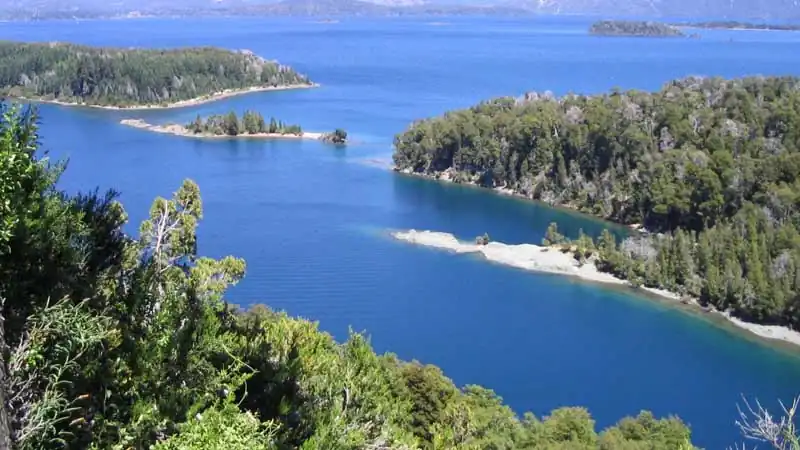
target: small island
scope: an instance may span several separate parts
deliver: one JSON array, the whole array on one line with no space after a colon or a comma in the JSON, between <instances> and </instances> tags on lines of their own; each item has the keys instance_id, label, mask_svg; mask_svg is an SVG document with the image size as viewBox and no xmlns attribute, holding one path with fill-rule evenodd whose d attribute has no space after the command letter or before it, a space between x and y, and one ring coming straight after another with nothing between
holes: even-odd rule
<instances>
[{"instance_id":1,"label":"small island","mask_svg":"<svg viewBox=\"0 0 800 450\"><path fill-rule=\"evenodd\" d=\"M221 138L258 138L269 139L282 138L320 140L334 144L345 144L347 140L347 132L342 129L337 129L330 133L310 132L303 131L301 125L287 124L272 117L268 123L260 113L252 111L247 111L240 117L234 111L221 115L213 115L204 119L198 115L196 119L190 123L185 125L174 124L160 125L150 124L140 119L122 119L121 124L150 131L181 136L210 139Z\"/></svg>"},{"instance_id":2,"label":"small island","mask_svg":"<svg viewBox=\"0 0 800 450\"><path fill-rule=\"evenodd\" d=\"M269 61L246 50L236 51L204 47L194 47L165 50L92 47L62 43L24 43L0 41L0 95L24 100L115 109L173 108L194 105L246 93L271 90L305 88L317 86L304 75L274 61Z\"/></svg>"},{"instance_id":3,"label":"small island","mask_svg":"<svg viewBox=\"0 0 800 450\"><path fill-rule=\"evenodd\" d=\"M676 27L658 22L644 21L603 20L593 23L589 30L590 34L602 36L629 36L652 37L687 37L684 33Z\"/></svg>"},{"instance_id":4,"label":"small island","mask_svg":"<svg viewBox=\"0 0 800 450\"><path fill-rule=\"evenodd\" d=\"M692 28L713 29L751 30L785 31L800 31L800 24L775 24L755 23L735 21L709 21L707 22L699 22L675 24L676 26Z\"/></svg>"}]
</instances>

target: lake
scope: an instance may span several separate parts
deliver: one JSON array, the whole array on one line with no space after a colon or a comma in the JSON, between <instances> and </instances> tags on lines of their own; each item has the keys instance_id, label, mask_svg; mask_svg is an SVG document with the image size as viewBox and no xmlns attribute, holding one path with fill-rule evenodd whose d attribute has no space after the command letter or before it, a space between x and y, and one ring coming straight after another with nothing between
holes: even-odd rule
<instances>
[{"instance_id":1,"label":"lake","mask_svg":"<svg viewBox=\"0 0 800 450\"><path fill-rule=\"evenodd\" d=\"M113 188L120 190L134 230L156 196L169 196L187 176L197 180L202 190L206 215L200 230L200 253L216 257L231 254L247 259L247 278L229 294L240 305L260 303L314 320L339 339L345 339L349 328L368 331L377 350L438 365L458 384L476 383L494 389L518 412L530 410L539 416L558 406L586 405L602 428L646 408L658 415L677 414L691 425L697 445L716 450L741 441L734 422L740 396L757 397L771 406L800 392L800 358L666 304L561 277L520 271L491 264L473 256L451 254L392 241L386 230L412 228L451 232L467 240L488 231L492 238L509 243L540 242L550 221L574 237L580 229L595 234L608 224L469 187L449 185L398 175L375 165L390 160L393 136L415 120L496 96L538 91L593 93L614 88L656 89L669 79L691 75L784 75L800 73L800 32L700 31L701 39L602 38L587 35L588 18L497 19L358 19L325 24L303 19L218 19L0 23L0 39L76 42L95 45L161 47L207 45L249 50L292 66L322 84L318 89L252 94L192 108L138 113L41 106L41 142L54 158L69 158L69 168L60 184L69 191ZM342 148L301 141L202 141L151 133L119 125L122 118L141 118L153 123L188 122L198 114L222 113L252 109L315 132L346 128L355 144Z\"/></svg>"}]
</instances>

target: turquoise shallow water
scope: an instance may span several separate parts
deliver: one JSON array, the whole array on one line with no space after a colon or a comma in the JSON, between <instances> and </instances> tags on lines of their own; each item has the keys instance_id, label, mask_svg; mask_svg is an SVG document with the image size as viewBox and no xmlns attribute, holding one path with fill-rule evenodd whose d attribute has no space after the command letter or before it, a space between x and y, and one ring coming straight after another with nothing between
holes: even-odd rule
<instances>
[{"instance_id":1,"label":"turquoise shallow water","mask_svg":"<svg viewBox=\"0 0 800 450\"><path fill-rule=\"evenodd\" d=\"M449 254L392 241L386 230L411 228L447 231L467 239L486 232L505 243L538 242L552 220L573 236L580 228L595 234L606 224L469 187L451 186L393 174L367 162L390 158L392 137L414 120L497 95L519 95L528 90L593 93L616 87L654 89L671 78L695 74L728 76L800 73L800 33L705 31L701 40L609 39L586 36L587 20L576 18L527 20L459 19L439 27L419 21L381 20L318 24L300 20L233 19L112 21L0 24L0 38L127 46L211 45L250 50L299 68L323 85L319 89L254 94L187 109L134 113L42 106L42 143L54 157L70 157L70 167L61 184L68 190L117 187L134 223L143 218L153 197L173 192L183 178L192 177L201 185L207 214L201 228L201 252L214 256L236 254L248 260L248 278L231 292L232 300L243 305L259 302L312 319L339 338L345 338L349 327L370 332L375 349L439 365L459 384L478 383L493 388L517 410L542 414L559 405L588 405L601 427L646 407L660 415L677 413L693 426L697 443L713 450L737 441L734 423L740 393L770 402L800 392L800 359L748 339L669 306L617 291L555 276L528 273L492 264L473 256ZM140 117L152 122L187 122L199 114L227 112L254 109L317 132L344 126L359 143L340 149L314 142L200 141L150 133L118 125L121 118Z\"/></svg>"}]
</instances>

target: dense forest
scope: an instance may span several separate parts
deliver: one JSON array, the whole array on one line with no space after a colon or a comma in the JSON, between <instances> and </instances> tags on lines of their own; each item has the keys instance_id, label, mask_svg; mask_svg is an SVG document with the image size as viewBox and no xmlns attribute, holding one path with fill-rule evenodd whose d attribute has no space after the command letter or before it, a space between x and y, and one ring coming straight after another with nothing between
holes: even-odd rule
<instances>
[{"instance_id":1,"label":"dense forest","mask_svg":"<svg viewBox=\"0 0 800 450\"><path fill-rule=\"evenodd\" d=\"M622 275L650 286L670 289L699 299L701 303L758 323L781 324L800 329L800 79L790 77L730 79L690 78L670 82L657 92L619 91L593 96L569 95L562 98L533 93L520 98L502 98L417 123L396 138L395 165L401 170L513 190L525 197L567 207L625 224L642 225L651 232L616 244L608 258L624 255L627 262L614 265Z\"/></svg>"},{"instance_id":2,"label":"dense forest","mask_svg":"<svg viewBox=\"0 0 800 450\"><path fill-rule=\"evenodd\" d=\"M198 115L196 119L191 123L185 126L187 130L195 134L206 134L236 136L243 134L262 134L266 133L275 134L291 134L299 136L303 134L302 128L298 125L288 125L272 117L268 123L260 113L252 111L247 111L240 117L232 111L223 115L214 115L210 116L205 119Z\"/></svg>"},{"instance_id":3,"label":"dense forest","mask_svg":"<svg viewBox=\"0 0 800 450\"><path fill-rule=\"evenodd\" d=\"M246 51L231 51L213 48L185 48L170 50L153 50L110 48L97 48L61 43L30 43L0 42L0 93L8 96L105 106L163 105L206 96L223 91L259 87L295 85L310 85L309 79L290 68L262 58Z\"/></svg>"},{"instance_id":4,"label":"dense forest","mask_svg":"<svg viewBox=\"0 0 800 450\"><path fill-rule=\"evenodd\" d=\"M0 111L0 296L3 300L0 328L0 448L31 449L155 449L159 450L346 449L689 449L690 430L677 418L657 419L645 412L598 433L588 412L579 406L557 409L544 418L516 416L493 391L477 386L457 387L434 366L402 361L390 354L376 355L365 337L356 333L340 344L310 321L291 318L260 305L245 312L225 302L225 290L243 278L246 262L233 257L214 259L197 255L197 228L204 214L198 186L187 179L171 198L157 198L135 237L122 232L127 217L114 192L71 195L57 190L56 183L65 166L37 158L36 118L29 112L13 109Z\"/></svg>"},{"instance_id":5,"label":"dense forest","mask_svg":"<svg viewBox=\"0 0 800 450\"><path fill-rule=\"evenodd\" d=\"M684 33L676 27L662 23L647 21L604 20L596 22L591 25L589 30L590 34L612 36L642 36L665 37L685 37Z\"/></svg>"}]
</instances>

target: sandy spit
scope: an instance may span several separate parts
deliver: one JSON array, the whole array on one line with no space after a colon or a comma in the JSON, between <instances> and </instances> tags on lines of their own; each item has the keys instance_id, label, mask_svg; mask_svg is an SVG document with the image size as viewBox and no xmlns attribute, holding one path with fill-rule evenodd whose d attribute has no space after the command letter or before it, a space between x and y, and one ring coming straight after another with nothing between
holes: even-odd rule
<instances>
[{"instance_id":1,"label":"sandy spit","mask_svg":"<svg viewBox=\"0 0 800 450\"><path fill-rule=\"evenodd\" d=\"M528 244L510 245L497 242L491 242L485 246L460 241L449 233L413 230L391 232L395 239L415 244L461 253L479 253L491 261L527 270L572 276L593 282L621 285L630 285L630 283L613 275L599 271L592 261L582 265L570 254L561 252L557 249ZM734 317L727 313L716 312L736 326L762 338L776 340L800 346L800 332L785 327L753 324ZM676 293L660 289L642 287L641 289L669 300L682 301L682 297Z\"/></svg>"},{"instance_id":2,"label":"sandy spit","mask_svg":"<svg viewBox=\"0 0 800 450\"><path fill-rule=\"evenodd\" d=\"M84 107L109 110L148 110L171 109L195 106L236 96L260 92L314 88L320 85L312 82L312 84L297 84L278 86L259 86L243 89L229 89L197 98L175 102L163 105L141 105L126 107L95 105L80 103L55 100L33 99L22 97L19 99L40 103L54 104L63 106Z\"/></svg>"},{"instance_id":3,"label":"sandy spit","mask_svg":"<svg viewBox=\"0 0 800 450\"><path fill-rule=\"evenodd\" d=\"M150 124L140 119L125 119L119 122L124 125L153 132L175 135L185 137L204 139L297 139L320 140L324 137L325 133L313 132L304 132L300 135L294 134L267 133L251 134L242 134L233 136L210 134L198 134L188 131L184 126L176 124L158 125Z\"/></svg>"}]
</instances>

